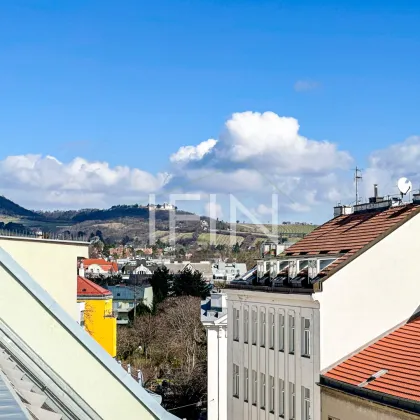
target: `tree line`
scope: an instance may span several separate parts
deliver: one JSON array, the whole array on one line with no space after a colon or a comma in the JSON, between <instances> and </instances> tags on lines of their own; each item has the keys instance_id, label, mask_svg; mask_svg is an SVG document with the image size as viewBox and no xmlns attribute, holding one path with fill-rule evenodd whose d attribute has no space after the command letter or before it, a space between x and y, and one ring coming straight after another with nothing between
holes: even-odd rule
<instances>
[{"instance_id":1,"label":"tree line","mask_svg":"<svg viewBox=\"0 0 420 420\"><path fill-rule=\"evenodd\" d=\"M210 287L204 280L201 272L185 270L175 274L169 272L166 267L159 267L153 274L150 280L154 296L154 303L151 309L142 304L138 306L136 315L129 326L120 326L118 330L118 356L124 363L129 363L134 370L141 369L146 387L162 396L162 405L180 418L197 419L206 403L207 383L207 357L206 334L200 319L201 314L200 305L202 299L209 295Z\"/></svg>"}]
</instances>

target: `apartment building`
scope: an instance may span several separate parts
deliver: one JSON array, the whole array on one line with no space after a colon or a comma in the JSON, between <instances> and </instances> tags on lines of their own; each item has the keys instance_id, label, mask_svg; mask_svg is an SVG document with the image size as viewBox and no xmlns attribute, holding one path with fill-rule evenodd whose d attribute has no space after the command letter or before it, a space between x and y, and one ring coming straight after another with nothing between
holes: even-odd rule
<instances>
[{"instance_id":1,"label":"apartment building","mask_svg":"<svg viewBox=\"0 0 420 420\"><path fill-rule=\"evenodd\" d=\"M209 298L201 302L201 321L206 330L208 355L207 360L208 381L207 386L207 415L209 420L227 420L227 401L228 397L227 388L227 306L225 293L211 293Z\"/></svg>"},{"instance_id":2,"label":"apartment building","mask_svg":"<svg viewBox=\"0 0 420 420\"><path fill-rule=\"evenodd\" d=\"M318 418L314 415L320 409L320 393L315 381L320 370L319 338L319 305L309 294L277 296L271 293L244 290L234 294L230 288L228 292L229 305L228 331L232 331L228 344L228 391L234 397L228 399L228 418L237 419L276 419L280 418L309 420Z\"/></svg>"},{"instance_id":3,"label":"apartment building","mask_svg":"<svg viewBox=\"0 0 420 420\"><path fill-rule=\"evenodd\" d=\"M334 218L318 228L297 243L278 254L277 244L267 243L262 246L262 256L255 269L242 278L247 282L236 282L226 286L228 305L228 418L249 419L321 419L319 382L320 372L412 315L420 303L420 291L414 262L420 252L420 241L417 233L420 228L420 194L415 194L411 203L405 203L397 199L374 196L366 203L353 207L337 206L334 210Z\"/></svg>"}]
</instances>

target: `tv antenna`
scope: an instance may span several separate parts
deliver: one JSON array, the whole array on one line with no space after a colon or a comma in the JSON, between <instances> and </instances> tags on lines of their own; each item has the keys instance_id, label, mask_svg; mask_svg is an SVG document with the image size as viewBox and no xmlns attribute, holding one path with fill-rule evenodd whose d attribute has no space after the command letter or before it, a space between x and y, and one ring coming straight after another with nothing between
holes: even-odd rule
<instances>
[{"instance_id":1,"label":"tv antenna","mask_svg":"<svg viewBox=\"0 0 420 420\"><path fill-rule=\"evenodd\" d=\"M406 178L407 177L403 177L399 179L397 183L397 186L401 194L401 199L403 199L404 195L408 194L412 189L412 185L411 181Z\"/></svg>"},{"instance_id":2,"label":"tv antenna","mask_svg":"<svg viewBox=\"0 0 420 420\"><path fill-rule=\"evenodd\" d=\"M356 166L355 171L354 179L355 183L355 188L356 200L355 205L358 205L360 200L359 199L359 183L362 179L362 173L361 169Z\"/></svg>"}]
</instances>

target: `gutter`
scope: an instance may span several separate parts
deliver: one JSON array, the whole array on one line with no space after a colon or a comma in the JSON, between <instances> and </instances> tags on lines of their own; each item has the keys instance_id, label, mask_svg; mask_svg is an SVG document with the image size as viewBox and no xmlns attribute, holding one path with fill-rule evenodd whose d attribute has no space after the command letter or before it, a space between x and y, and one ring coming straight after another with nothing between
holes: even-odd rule
<instances>
[{"instance_id":1,"label":"gutter","mask_svg":"<svg viewBox=\"0 0 420 420\"><path fill-rule=\"evenodd\" d=\"M383 393L366 388L352 385L339 381L324 376L320 376L320 381L317 385L325 388L330 389L347 394L394 409L417 415L420 415L420 403L416 401L398 397L388 394Z\"/></svg>"}]
</instances>

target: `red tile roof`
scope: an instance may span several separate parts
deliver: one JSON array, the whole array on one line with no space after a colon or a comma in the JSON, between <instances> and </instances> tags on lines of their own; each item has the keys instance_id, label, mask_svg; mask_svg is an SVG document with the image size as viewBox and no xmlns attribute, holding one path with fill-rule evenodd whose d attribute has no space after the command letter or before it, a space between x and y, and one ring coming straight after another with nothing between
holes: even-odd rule
<instances>
[{"instance_id":1,"label":"red tile roof","mask_svg":"<svg viewBox=\"0 0 420 420\"><path fill-rule=\"evenodd\" d=\"M107 261L103 259L85 259L82 261L85 268L87 268L91 265L94 264L98 265L105 271L111 271L118 272L118 266L116 262L113 262Z\"/></svg>"},{"instance_id":2,"label":"red tile roof","mask_svg":"<svg viewBox=\"0 0 420 420\"><path fill-rule=\"evenodd\" d=\"M105 289L91 281L81 276L77 276L77 295L87 297L85 296L100 297L105 297L109 298L112 297L112 294L109 290Z\"/></svg>"},{"instance_id":3,"label":"red tile roof","mask_svg":"<svg viewBox=\"0 0 420 420\"><path fill-rule=\"evenodd\" d=\"M307 256L332 255L343 254L334 262L321 272L326 275L338 270L344 262L353 258L364 251L420 212L420 205L408 204L406 205L392 207L386 210L375 211L339 216L325 223L310 233L294 245L286 249L283 255L290 256L296 256L303 255Z\"/></svg>"},{"instance_id":4,"label":"red tile roof","mask_svg":"<svg viewBox=\"0 0 420 420\"><path fill-rule=\"evenodd\" d=\"M387 368L388 372L368 383L362 388L393 396L416 401L420 401L420 317L396 329L330 370L322 376L351 385L357 386L368 379L372 375L383 369Z\"/></svg>"}]
</instances>

